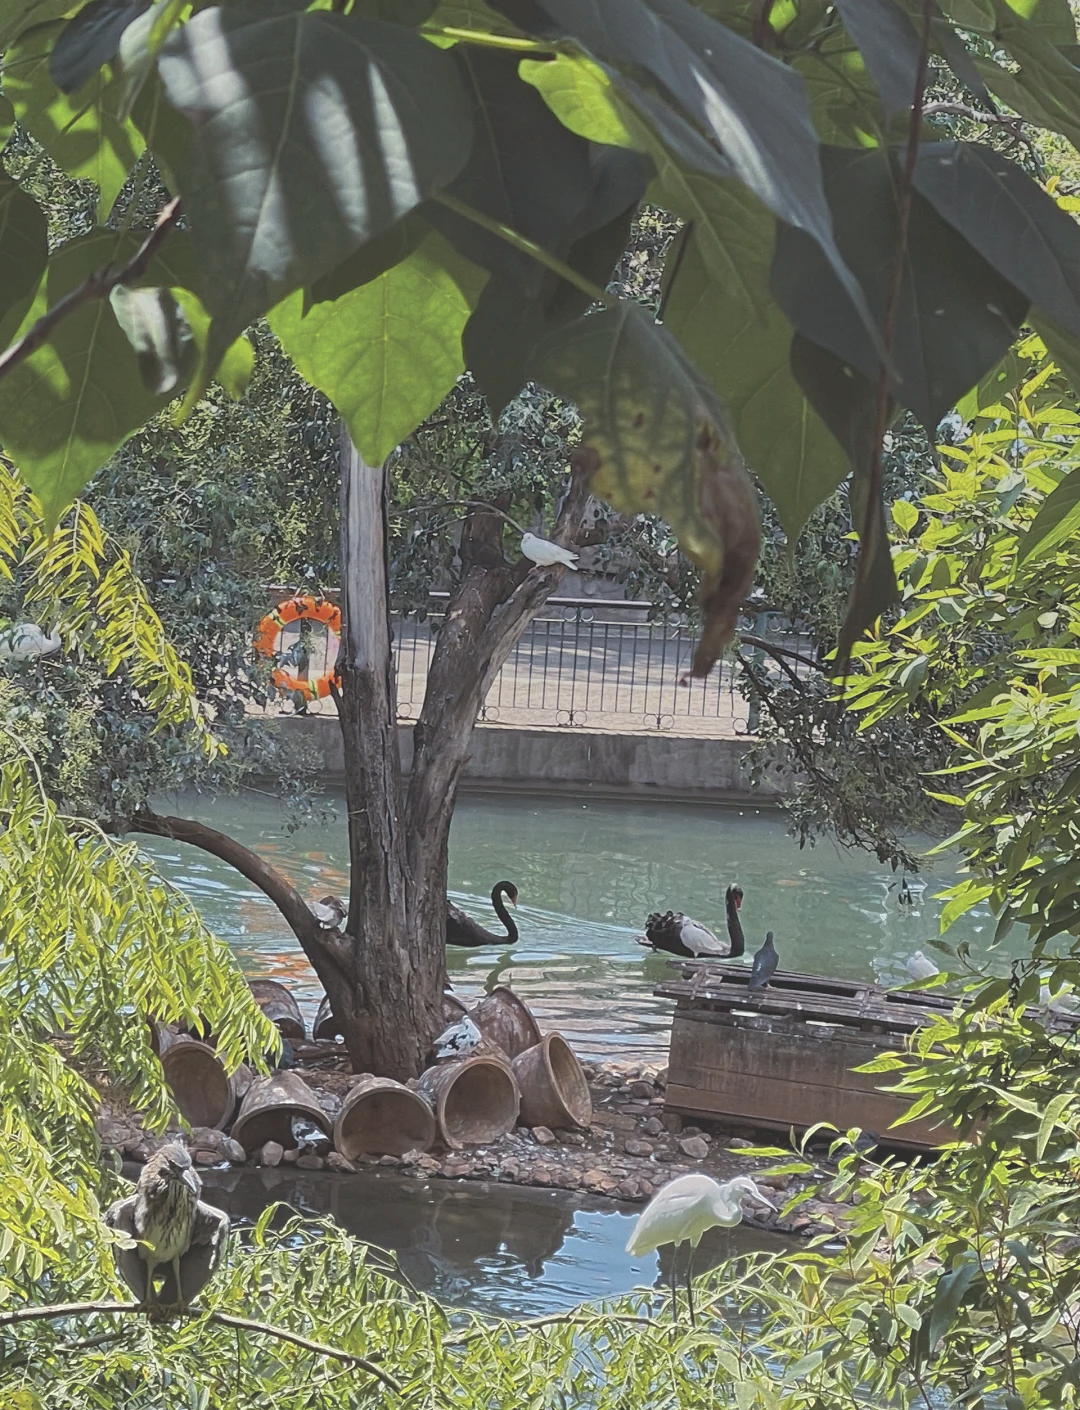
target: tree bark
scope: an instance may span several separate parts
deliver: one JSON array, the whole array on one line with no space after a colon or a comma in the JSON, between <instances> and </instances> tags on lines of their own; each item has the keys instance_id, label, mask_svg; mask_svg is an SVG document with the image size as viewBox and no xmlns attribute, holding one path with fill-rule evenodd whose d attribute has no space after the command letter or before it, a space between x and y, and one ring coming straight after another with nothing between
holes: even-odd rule
<instances>
[{"instance_id":1,"label":"tree bark","mask_svg":"<svg viewBox=\"0 0 1080 1410\"><path fill-rule=\"evenodd\" d=\"M404 1079L416 1076L440 1023L445 971L442 953L419 939L408 912L407 854L402 819L402 790L389 614L385 468L366 465L343 428L341 432L341 475L342 637L338 663L339 687L335 693L343 739L350 861L349 915L345 930L351 945L351 966L345 981L328 993L334 1014L342 1028L354 1069Z\"/></svg>"}]
</instances>

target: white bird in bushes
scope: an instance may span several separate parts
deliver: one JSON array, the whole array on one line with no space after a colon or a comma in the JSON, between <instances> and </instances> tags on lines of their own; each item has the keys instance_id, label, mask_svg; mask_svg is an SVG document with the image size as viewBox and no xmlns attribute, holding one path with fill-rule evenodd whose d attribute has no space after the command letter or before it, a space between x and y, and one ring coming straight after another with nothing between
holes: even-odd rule
<instances>
[{"instance_id":1,"label":"white bird in bushes","mask_svg":"<svg viewBox=\"0 0 1080 1410\"><path fill-rule=\"evenodd\" d=\"M0 631L0 659L22 662L52 654L60 650L62 643L60 635L55 629L47 635L35 622L14 624Z\"/></svg>"},{"instance_id":2,"label":"white bird in bushes","mask_svg":"<svg viewBox=\"0 0 1080 1410\"><path fill-rule=\"evenodd\" d=\"M675 1269L678 1247L686 1241L692 1246L686 1272L686 1284L691 1323L694 1319L691 1273L694 1254L703 1234L711 1227L734 1227L743 1219L742 1202L746 1198L776 1211L776 1206L762 1194L754 1182L747 1176L736 1176L721 1185L705 1174L691 1173L671 1181L655 1195L637 1221L626 1247L627 1252L634 1256L649 1253L666 1244L674 1244L671 1271L673 1314L676 1310Z\"/></svg>"},{"instance_id":3,"label":"white bird in bushes","mask_svg":"<svg viewBox=\"0 0 1080 1410\"><path fill-rule=\"evenodd\" d=\"M523 555L539 566L552 566L556 564L562 564L571 569L576 568L578 556L569 550L553 542L536 536L529 531L523 534L520 546Z\"/></svg>"}]
</instances>

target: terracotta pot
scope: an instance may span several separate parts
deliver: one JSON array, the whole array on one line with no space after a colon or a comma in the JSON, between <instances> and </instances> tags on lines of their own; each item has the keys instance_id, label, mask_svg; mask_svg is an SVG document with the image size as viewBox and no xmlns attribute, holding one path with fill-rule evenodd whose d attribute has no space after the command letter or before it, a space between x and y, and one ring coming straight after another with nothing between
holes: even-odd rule
<instances>
[{"instance_id":1,"label":"terracotta pot","mask_svg":"<svg viewBox=\"0 0 1080 1410\"><path fill-rule=\"evenodd\" d=\"M419 1090L428 1100L434 1109L439 1137L451 1149L489 1143L512 1129L518 1119L519 1093L512 1071L506 1063L488 1056L473 1055L456 1062L440 1064L425 1071L418 1082Z\"/></svg>"},{"instance_id":2,"label":"terracotta pot","mask_svg":"<svg viewBox=\"0 0 1080 1410\"><path fill-rule=\"evenodd\" d=\"M466 1004L455 994L445 991L442 997L442 1009L445 1026L449 1026L457 1022L461 1016L468 1012Z\"/></svg>"},{"instance_id":3,"label":"terracotta pot","mask_svg":"<svg viewBox=\"0 0 1080 1410\"><path fill-rule=\"evenodd\" d=\"M521 1120L528 1126L545 1126L551 1129L589 1126L592 1113L592 1101L587 1081L576 1056L561 1035L551 1032L537 1044L514 1059L512 1067L521 1095Z\"/></svg>"},{"instance_id":4,"label":"terracotta pot","mask_svg":"<svg viewBox=\"0 0 1080 1410\"><path fill-rule=\"evenodd\" d=\"M411 1150L427 1151L435 1141L436 1124L431 1105L423 1095L391 1079L363 1074L348 1092L334 1126L334 1145L340 1153L351 1160L362 1154L383 1155L402 1155Z\"/></svg>"},{"instance_id":5,"label":"terracotta pot","mask_svg":"<svg viewBox=\"0 0 1080 1410\"><path fill-rule=\"evenodd\" d=\"M238 1086L242 1080L227 1075L223 1064L211 1046L188 1037L162 1030L160 1036L162 1051L160 1059L165 1079L171 1090L180 1113L190 1125L224 1129L228 1124L238 1103Z\"/></svg>"},{"instance_id":6,"label":"terracotta pot","mask_svg":"<svg viewBox=\"0 0 1080 1410\"><path fill-rule=\"evenodd\" d=\"M331 1123L311 1090L299 1075L291 1070L283 1070L254 1080L245 1096L231 1134L250 1154L272 1140L277 1142L285 1149L295 1148L297 1144L291 1133L291 1121L294 1116L302 1116L312 1121L329 1135L331 1131Z\"/></svg>"},{"instance_id":7,"label":"terracotta pot","mask_svg":"<svg viewBox=\"0 0 1080 1410\"><path fill-rule=\"evenodd\" d=\"M535 1019L525 1002L505 986L498 986L474 1007L470 1015L483 1034L505 1052L510 1061L539 1042L542 1035Z\"/></svg>"},{"instance_id":8,"label":"terracotta pot","mask_svg":"<svg viewBox=\"0 0 1080 1410\"><path fill-rule=\"evenodd\" d=\"M333 1014L328 996L324 995L320 1003L312 1030L312 1038L316 1041L334 1040L342 1036L341 1028Z\"/></svg>"},{"instance_id":9,"label":"terracotta pot","mask_svg":"<svg viewBox=\"0 0 1080 1410\"><path fill-rule=\"evenodd\" d=\"M248 981L251 993L267 1018L276 1025L283 1036L291 1041L303 1041L306 1037L306 1028L298 1004L289 989L277 981L266 979L254 979Z\"/></svg>"}]
</instances>

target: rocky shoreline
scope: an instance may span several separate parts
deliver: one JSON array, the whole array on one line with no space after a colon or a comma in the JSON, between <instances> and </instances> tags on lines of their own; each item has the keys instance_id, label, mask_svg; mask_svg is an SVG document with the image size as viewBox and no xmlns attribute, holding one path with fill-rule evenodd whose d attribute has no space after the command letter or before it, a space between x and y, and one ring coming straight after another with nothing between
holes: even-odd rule
<instances>
[{"instance_id":1,"label":"rocky shoreline","mask_svg":"<svg viewBox=\"0 0 1080 1410\"><path fill-rule=\"evenodd\" d=\"M128 1161L144 1162L165 1139L184 1139L199 1167L292 1165L312 1173L325 1170L346 1174L374 1166L391 1167L414 1178L491 1181L583 1192L626 1202L647 1202L667 1181L693 1170L723 1180L735 1174L750 1174L781 1208L801 1193L804 1200L781 1216L747 1211L747 1221L777 1232L803 1236L843 1229L847 1209L807 1192L827 1180L831 1172L824 1166L805 1176L768 1173L778 1160L742 1154L755 1146L780 1144L775 1136L714 1123L691 1123L665 1109L666 1069L654 1064L628 1062L582 1063L593 1100L592 1121L587 1131L520 1126L490 1144L461 1150L410 1151L402 1156L362 1156L352 1162L335 1150L325 1155L286 1149L272 1140L251 1154L222 1131L203 1127L151 1136L120 1102L103 1101L96 1124L102 1145ZM319 1055L319 1066L299 1065L297 1069L332 1123L357 1076L339 1069L347 1060ZM324 1051L334 1044L303 1044Z\"/></svg>"}]
</instances>

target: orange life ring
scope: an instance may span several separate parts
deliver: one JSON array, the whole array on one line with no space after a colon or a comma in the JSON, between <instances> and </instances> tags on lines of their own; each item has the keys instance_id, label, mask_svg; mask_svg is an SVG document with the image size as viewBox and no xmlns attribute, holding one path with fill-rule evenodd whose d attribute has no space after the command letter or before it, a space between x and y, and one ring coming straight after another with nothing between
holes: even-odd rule
<instances>
[{"instance_id":1,"label":"orange life ring","mask_svg":"<svg viewBox=\"0 0 1080 1410\"><path fill-rule=\"evenodd\" d=\"M285 627L299 620L312 620L324 624L328 631L341 636L341 614L339 608L326 599L307 596L297 596L281 603L259 622L254 641L255 650L261 655L272 658L276 653L279 635ZM330 692L331 681L336 679L336 668L332 668L315 678L302 678L294 672L280 666L273 670L271 678L275 686L284 691L301 694L305 699L312 700L326 697Z\"/></svg>"}]
</instances>

